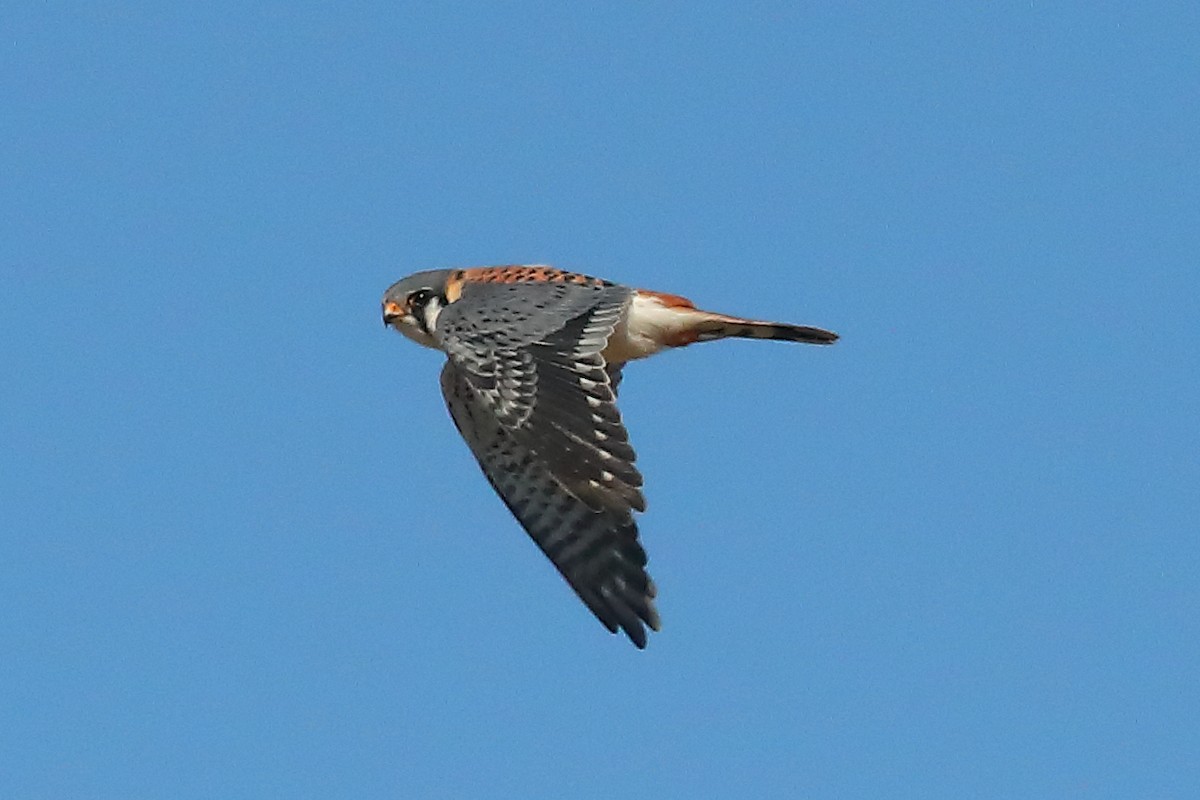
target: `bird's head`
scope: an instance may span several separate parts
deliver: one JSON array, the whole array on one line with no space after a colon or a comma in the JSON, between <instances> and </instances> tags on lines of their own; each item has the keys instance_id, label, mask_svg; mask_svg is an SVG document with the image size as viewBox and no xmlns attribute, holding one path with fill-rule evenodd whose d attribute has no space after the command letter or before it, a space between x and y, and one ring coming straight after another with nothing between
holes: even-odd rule
<instances>
[{"instance_id":1,"label":"bird's head","mask_svg":"<svg viewBox=\"0 0 1200 800\"><path fill-rule=\"evenodd\" d=\"M419 344L436 349L438 345L434 336L438 316L447 303L445 291L450 270L436 270L416 273L397 282L386 290L382 303L382 314L384 325L393 328Z\"/></svg>"}]
</instances>

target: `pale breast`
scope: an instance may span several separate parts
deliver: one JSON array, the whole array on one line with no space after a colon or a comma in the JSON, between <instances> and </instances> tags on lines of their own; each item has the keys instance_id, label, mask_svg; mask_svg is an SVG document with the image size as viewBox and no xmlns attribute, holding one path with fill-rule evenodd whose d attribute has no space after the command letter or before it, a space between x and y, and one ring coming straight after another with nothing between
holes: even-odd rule
<instances>
[{"instance_id":1,"label":"pale breast","mask_svg":"<svg viewBox=\"0 0 1200 800\"><path fill-rule=\"evenodd\" d=\"M693 308L667 305L657 296L648 293L636 292L633 297L627 312L615 329L602 355L609 364L618 364L652 355L678 341L683 333L691 328L702 315Z\"/></svg>"}]
</instances>

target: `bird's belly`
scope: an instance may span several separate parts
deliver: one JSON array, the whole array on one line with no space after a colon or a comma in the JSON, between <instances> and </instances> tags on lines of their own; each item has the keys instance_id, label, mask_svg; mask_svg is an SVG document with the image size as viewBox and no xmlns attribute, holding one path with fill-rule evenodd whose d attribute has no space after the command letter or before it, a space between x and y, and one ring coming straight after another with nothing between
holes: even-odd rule
<instances>
[{"instance_id":1,"label":"bird's belly","mask_svg":"<svg viewBox=\"0 0 1200 800\"><path fill-rule=\"evenodd\" d=\"M681 335L695 324L696 311L689 308L668 307L653 295L637 293L632 299L627 312L615 328L602 355L609 364L618 364L650 356L678 341Z\"/></svg>"}]
</instances>

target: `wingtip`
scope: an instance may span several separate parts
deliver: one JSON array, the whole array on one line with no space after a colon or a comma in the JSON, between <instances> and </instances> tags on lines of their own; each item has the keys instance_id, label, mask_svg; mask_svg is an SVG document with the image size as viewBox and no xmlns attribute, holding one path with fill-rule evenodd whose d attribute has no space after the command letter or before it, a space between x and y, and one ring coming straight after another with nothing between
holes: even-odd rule
<instances>
[{"instance_id":1,"label":"wingtip","mask_svg":"<svg viewBox=\"0 0 1200 800\"><path fill-rule=\"evenodd\" d=\"M611 633L623 632L639 651L646 648L648 641L647 629L657 633L661 628L661 620L653 602L656 591L652 581L648 581L645 591L637 596L622 595L615 593L610 586L601 587L600 594L604 601L603 612L596 608L591 609Z\"/></svg>"},{"instance_id":2,"label":"wingtip","mask_svg":"<svg viewBox=\"0 0 1200 800\"><path fill-rule=\"evenodd\" d=\"M640 650L644 650L649 642L644 628L640 625L632 628L622 626L623 630L636 648Z\"/></svg>"}]
</instances>

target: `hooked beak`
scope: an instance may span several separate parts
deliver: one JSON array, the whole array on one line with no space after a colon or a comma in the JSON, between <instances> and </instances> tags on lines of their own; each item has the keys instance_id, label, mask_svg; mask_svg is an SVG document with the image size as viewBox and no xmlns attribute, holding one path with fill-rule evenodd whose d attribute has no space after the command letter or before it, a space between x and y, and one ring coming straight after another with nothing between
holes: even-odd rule
<instances>
[{"instance_id":1,"label":"hooked beak","mask_svg":"<svg viewBox=\"0 0 1200 800\"><path fill-rule=\"evenodd\" d=\"M385 327L391 326L395 322L406 315L400 305L393 301L389 301L383 304L382 313L383 323Z\"/></svg>"}]
</instances>

